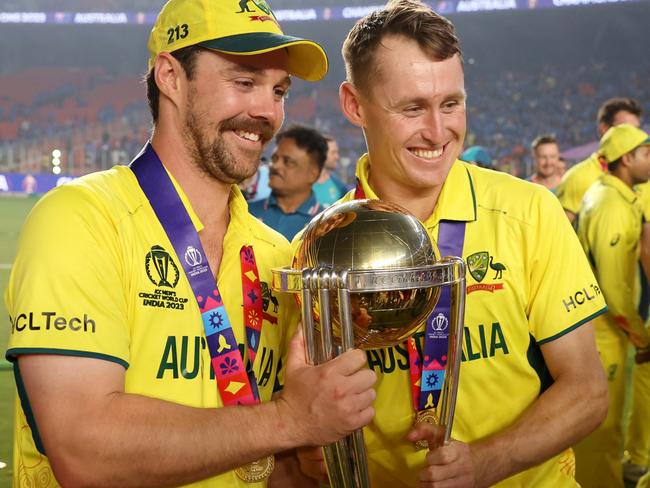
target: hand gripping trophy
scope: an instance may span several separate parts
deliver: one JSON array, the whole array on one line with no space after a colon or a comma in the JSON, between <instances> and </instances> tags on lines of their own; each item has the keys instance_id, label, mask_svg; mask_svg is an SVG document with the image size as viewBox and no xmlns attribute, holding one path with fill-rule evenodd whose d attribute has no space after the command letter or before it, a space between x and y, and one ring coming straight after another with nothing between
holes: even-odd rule
<instances>
[{"instance_id":1,"label":"hand gripping trophy","mask_svg":"<svg viewBox=\"0 0 650 488\"><path fill-rule=\"evenodd\" d=\"M313 364L321 364L352 348L368 349L389 347L407 341L413 342L411 335L427 321L423 361L411 359L411 374L418 391L414 396L415 422L425 422L435 425L440 444L450 439L459 374L465 295L465 264L460 257L447 257L440 259L437 249L420 222L399 206L375 200L354 200L334 205L317 216L309 223L298 244L291 267L273 270L273 290L296 294L301 305L304 334L308 361ZM331 487L336 488L369 488L370 484L362 429L323 449ZM415 350L412 342L408 348ZM412 375L417 369L417 379Z\"/></svg>"}]
</instances>

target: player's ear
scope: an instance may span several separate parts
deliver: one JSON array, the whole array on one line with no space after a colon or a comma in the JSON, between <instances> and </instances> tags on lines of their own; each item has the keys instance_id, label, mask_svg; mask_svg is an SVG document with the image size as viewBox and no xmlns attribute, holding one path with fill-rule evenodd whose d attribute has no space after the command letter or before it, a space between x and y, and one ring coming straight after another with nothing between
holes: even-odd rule
<instances>
[{"instance_id":1,"label":"player's ear","mask_svg":"<svg viewBox=\"0 0 650 488\"><path fill-rule=\"evenodd\" d=\"M187 84L187 78L184 70L179 61L170 54L166 52L161 52L156 58L154 65L154 80L161 94L175 105L180 105L186 98L183 93L183 89Z\"/></svg>"},{"instance_id":2,"label":"player's ear","mask_svg":"<svg viewBox=\"0 0 650 488\"><path fill-rule=\"evenodd\" d=\"M633 161L633 151L631 151L621 156L620 160L620 164L624 166L629 167Z\"/></svg>"},{"instance_id":3,"label":"player's ear","mask_svg":"<svg viewBox=\"0 0 650 488\"><path fill-rule=\"evenodd\" d=\"M357 87L348 81L344 81L339 88L340 105L343 113L348 120L354 125L362 128L364 125L363 109L361 105L360 96Z\"/></svg>"}]
</instances>

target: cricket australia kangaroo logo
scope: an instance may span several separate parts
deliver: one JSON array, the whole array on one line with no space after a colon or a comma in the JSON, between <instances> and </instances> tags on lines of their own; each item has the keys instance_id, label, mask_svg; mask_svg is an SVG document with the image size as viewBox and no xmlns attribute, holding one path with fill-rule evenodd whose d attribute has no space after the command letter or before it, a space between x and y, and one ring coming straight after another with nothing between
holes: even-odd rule
<instances>
[{"instance_id":1,"label":"cricket australia kangaroo logo","mask_svg":"<svg viewBox=\"0 0 650 488\"><path fill-rule=\"evenodd\" d=\"M503 279L503 272L507 270L506 266L503 264L498 262L494 262L494 256L490 255L487 251L481 251L468 256L466 259L468 270L473 278L480 283L485 277L488 271L488 268L493 270L495 273L492 279Z\"/></svg>"},{"instance_id":2,"label":"cricket australia kangaroo logo","mask_svg":"<svg viewBox=\"0 0 650 488\"><path fill-rule=\"evenodd\" d=\"M473 254L467 257L466 262L467 260L468 269L471 275L477 282L481 282L484 278L486 274L488 267L489 253L485 251L481 251Z\"/></svg>"},{"instance_id":3,"label":"cricket australia kangaroo logo","mask_svg":"<svg viewBox=\"0 0 650 488\"><path fill-rule=\"evenodd\" d=\"M264 0L252 0L255 5L262 11L268 15L271 15L271 9L267 2Z\"/></svg>"},{"instance_id":4,"label":"cricket australia kangaroo logo","mask_svg":"<svg viewBox=\"0 0 650 488\"><path fill-rule=\"evenodd\" d=\"M240 10L235 13L254 12L249 6L249 2L252 2L257 8L263 12L268 15L272 14L271 8L265 0L239 0L239 6Z\"/></svg>"}]
</instances>

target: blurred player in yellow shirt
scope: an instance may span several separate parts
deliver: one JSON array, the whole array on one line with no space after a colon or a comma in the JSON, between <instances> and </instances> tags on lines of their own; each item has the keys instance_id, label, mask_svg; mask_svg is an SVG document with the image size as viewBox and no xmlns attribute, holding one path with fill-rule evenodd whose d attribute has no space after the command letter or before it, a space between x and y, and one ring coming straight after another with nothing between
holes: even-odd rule
<instances>
[{"instance_id":1,"label":"blurred player in yellow shirt","mask_svg":"<svg viewBox=\"0 0 650 488\"><path fill-rule=\"evenodd\" d=\"M576 447L576 479L586 487L623 487L623 480L621 459L622 441L622 410L625 397L625 365L628 340L638 349L645 349L650 343L643 321L636 308L635 298L638 294L636 276L643 213L633 186L647 181L650 176L650 138L645 132L630 124L622 124L611 128L605 133L600 143L599 154L608 165L609 173L604 175L586 192L578 217L578 236L590 261L609 307L609 311L594 321L596 340L602 363L608 376L610 406L606 420L599 428Z\"/></svg>"},{"instance_id":2,"label":"blurred player in yellow shirt","mask_svg":"<svg viewBox=\"0 0 650 488\"><path fill-rule=\"evenodd\" d=\"M625 444L625 453L624 476L627 481L636 482L640 476L647 472L650 461L650 367L648 363L650 359L650 347L643 350L636 350L632 381L632 400ZM641 267L639 275L641 290L639 305L639 314L647 321L649 312L650 298L650 181L636 186L640 206L643 213L643 222L641 235L640 258Z\"/></svg>"},{"instance_id":3,"label":"blurred player in yellow shirt","mask_svg":"<svg viewBox=\"0 0 650 488\"><path fill-rule=\"evenodd\" d=\"M624 474L626 479L633 482L645 471L649 460L650 442L650 422L646 422L647 412L650 408L650 399L644 403L644 391L650 391L650 376L646 379L635 366L633 375L632 388L638 394L633 394L634 401L630 409L631 413L626 440L626 450L628 461L624 465ZM587 159L575 165L566 172L556 193L569 219L573 223L579 211L583 196L589 188L593 184L607 171L607 165L599 160L598 151ZM617 97L605 101L598 110L597 127L600 138L611 127L624 123L640 127L643 113L640 103L635 99L624 97ZM640 260L644 272L641 276L640 314L646 319L650 290L648 286L648 280L650 276L650 222L650 184L642 183L636 187L640 195L645 216L641 235Z\"/></svg>"},{"instance_id":4,"label":"blurred player in yellow shirt","mask_svg":"<svg viewBox=\"0 0 650 488\"><path fill-rule=\"evenodd\" d=\"M572 223L578 213L583 196L592 184L597 181L600 176L607 171L606 165L602 164L596 152L588 158L570 168L564 175L556 193L569 219ZM629 98L613 98L603 103L599 109L597 118L598 124L598 133L601 138L610 127L623 123L627 123L639 127L642 114L641 106L636 100Z\"/></svg>"}]
</instances>

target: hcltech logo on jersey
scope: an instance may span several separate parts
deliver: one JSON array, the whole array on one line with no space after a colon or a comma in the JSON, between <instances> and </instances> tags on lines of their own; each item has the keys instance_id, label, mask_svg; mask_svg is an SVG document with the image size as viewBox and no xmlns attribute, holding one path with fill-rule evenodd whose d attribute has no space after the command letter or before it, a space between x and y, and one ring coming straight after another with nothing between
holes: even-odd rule
<instances>
[{"instance_id":1,"label":"hcltech logo on jersey","mask_svg":"<svg viewBox=\"0 0 650 488\"><path fill-rule=\"evenodd\" d=\"M96 322L88 314L84 313L83 317L79 316L65 316L61 315L56 312L47 312L38 313L32 312L19 314L16 318L9 317L12 328L12 333L26 330L33 331L48 331L53 330L61 331L86 332L95 333L96 329Z\"/></svg>"},{"instance_id":2,"label":"hcltech logo on jersey","mask_svg":"<svg viewBox=\"0 0 650 488\"><path fill-rule=\"evenodd\" d=\"M142 303L144 306L170 309L183 310L189 299L177 296L177 292L173 290L178 284L180 277L180 272L178 267L169 253L161 245L153 245L145 257L145 271L149 280L157 287L151 292L141 291L138 296L143 299Z\"/></svg>"},{"instance_id":3,"label":"hcltech logo on jersey","mask_svg":"<svg viewBox=\"0 0 650 488\"><path fill-rule=\"evenodd\" d=\"M503 283L481 283L486 276L490 274L490 270L494 271L493 280L499 280L503 279L503 272L507 270L506 266L502 263L498 262L494 262L494 256L491 256L486 250L469 255L466 259L468 270L470 274L478 283L467 286L467 294L476 291L488 291L492 293L497 290L502 290L504 286Z\"/></svg>"},{"instance_id":4,"label":"hcltech logo on jersey","mask_svg":"<svg viewBox=\"0 0 650 488\"><path fill-rule=\"evenodd\" d=\"M568 312L575 310L585 303L587 303L601 295L602 293L597 283L592 283L592 284L574 292L574 293L562 300L564 308Z\"/></svg>"}]
</instances>

